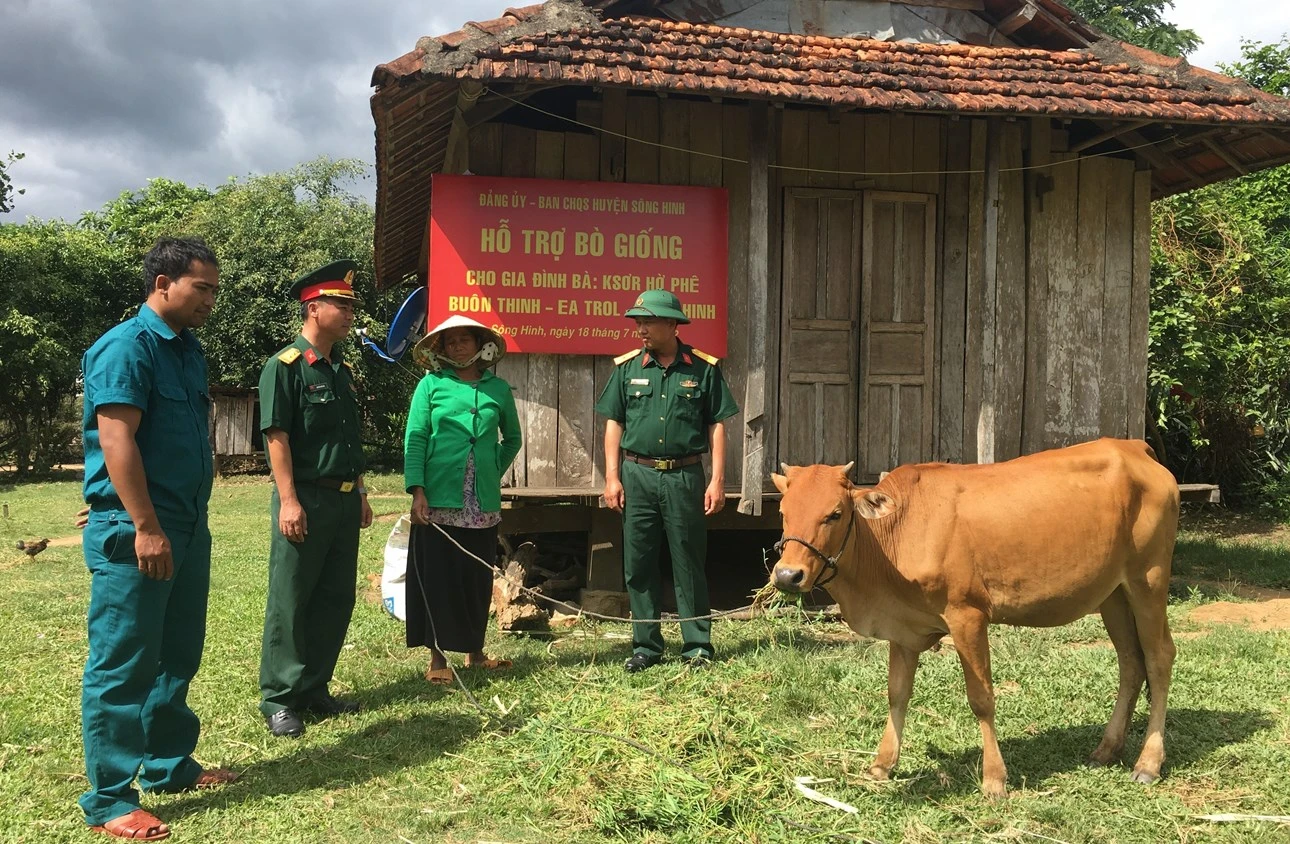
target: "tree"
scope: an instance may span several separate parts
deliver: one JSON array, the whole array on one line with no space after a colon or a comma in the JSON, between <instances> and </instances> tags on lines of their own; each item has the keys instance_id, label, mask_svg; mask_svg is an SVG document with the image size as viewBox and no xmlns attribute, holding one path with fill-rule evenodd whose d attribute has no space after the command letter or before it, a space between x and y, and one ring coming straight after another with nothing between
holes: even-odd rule
<instances>
[{"instance_id":1,"label":"tree","mask_svg":"<svg viewBox=\"0 0 1290 844\"><path fill-rule=\"evenodd\" d=\"M22 472L46 470L77 444L79 418L74 406L81 355L100 334L138 308L143 295L140 270L143 255L160 235L198 235L206 238L221 262L221 288L216 309L199 334L205 348L213 384L254 388L265 359L290 341L299 327L299 306L286 296L292 279L329 261L348 256L361 264L356 284L365 304L358 321L383 337L387 318L408 291L376 292L371 275L374 211L366 201L345 190L348 183L366 175L366 164L323 158L280 173L230 181L214 189L153 178L143 190L127 192L73 224L32 221L22 225L0 225L0 277L6 281L6 298L0 302L0 461L14 460ZM375 361L351 345L348 354L364 391L364 436L377 457L391 458L400 453L406 407L418 375L411 370Z\"/></svg>"},{"instance_id":2,"label":"tree","mask_svg":"<svg viewBox=\"0 0 1290 844\"><path fill-rule=\"evenodd\" d=\"M13 461L19 474L48 471L54 463L76 455L80 444L75 405L82 354L99 334L118 321L139 299L138 275L118 260L115 252L100 234L60 222L0 226L0 276L5 282L5 298L0 303L0 452Z\"/></svg>"},{"instance_id":3,"label":"tree","mask_svg":"<svg viewBox=\"0 0 1290 844\"><path fill-rule=\"evenodd\" d=\"M13 207L13 196L25 194L25 189L15 189L12 184L11 177L8 172L8 166L25 157L25 154L10 151L5 161L0 161L0 213L9 213Z\"/></svg>"},{"instance_id":4,"label":"tree","mask_svg":"<svg viewBox=\"0 0 1290 844\"><path fill-rule=\"evenodd\" d=\"M1194 191L1156 204L1152 278L1151 377L1155 413L1168 441L1171 467L1181 478L1219 482L1228 498L1260 503L1284 515L1290 511L1290 341L1285 329L1290 316L1290 168L1282 167ZM1274 93L1285 93L1290 76L1290 43L1284 38L1276 44L1245 43L1240 61L1222 69Z\"/></svg>"},{"instance_id":5,"label":"tree","mask_svg":"<svg viewBox=\"0 0 1290 844\"><path fill-rule=\"evenodd\" d=\"M372 279L374 211L366 201L348 192L344 185L367 174L367 166L359 161L319 158L285 172L258 176L220 186L208 200L197 203L182 222L185 231L203 236L221 261L221 287L217 307L200 333L215 384L255 387L265 359L292 340L300 326L299 305L286 294L294 278L333 260L350 257L360 263L355 285L364 302L357 321L371 329L374 337L383 337L395 308L408 291L377 292ZM378 457L391 458L400 453L407 406L417 378L409 370L374 360L350 343L346 358L356 369L363 392L364 437Z\"/></svg>"},{"instance_id":6,"label":"tree","mask_svg":"<svg viewBox=\"0 0 1290 844\"><path fill-rule=\"evenodd\" d=\"M1203 41L1194 30L1180 28L1165 19L1166 10L1173 7L1173 0L1124 0L1118 3L1105 0L1067 0L1066 5L1086 19L1091 24L1112 37L1168 56L1184 56L1194 51Z\"/></svg>"}]
</instances>

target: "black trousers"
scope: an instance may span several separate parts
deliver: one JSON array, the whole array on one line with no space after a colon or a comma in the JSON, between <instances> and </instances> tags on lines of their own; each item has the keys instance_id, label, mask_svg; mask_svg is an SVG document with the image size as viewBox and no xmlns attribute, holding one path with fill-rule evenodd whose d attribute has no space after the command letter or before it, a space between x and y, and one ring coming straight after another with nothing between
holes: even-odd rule
<instances>
[{"instance_id":1,"label":"black trousers","mask_svg":"<svg viewBox=\"0 0 1290 844\"><path fill-rule=\"evenodd\" d=\"M442 651L467 653L478 652L483 648L491 599L493 576L491 571L463 553L439 531L439 526L470 552L492 565L496 564L497 528L463 528L448 526L412 525L409 541L409 553L405 585L406 644L410 647L437 647Z\"/></svg>"}]
</instances>

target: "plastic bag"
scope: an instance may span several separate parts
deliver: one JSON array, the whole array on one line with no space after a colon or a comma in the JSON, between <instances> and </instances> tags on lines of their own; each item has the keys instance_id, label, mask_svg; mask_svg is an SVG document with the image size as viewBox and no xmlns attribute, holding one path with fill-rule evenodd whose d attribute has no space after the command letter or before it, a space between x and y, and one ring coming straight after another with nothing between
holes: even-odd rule
<instances>
[{"instance_id":1,"label":"plastic bag","mask_svg":"<svg viewBox=\"0 0 1290 844\"><path fill-rule=\"evenodd\" d=\"M411 523L409 514L404 514L399 518L391 532L384 551L384 566L381 583L382 603L386 611L399 620L405 620L405 584Z\"/></svg>"}]
</instances>

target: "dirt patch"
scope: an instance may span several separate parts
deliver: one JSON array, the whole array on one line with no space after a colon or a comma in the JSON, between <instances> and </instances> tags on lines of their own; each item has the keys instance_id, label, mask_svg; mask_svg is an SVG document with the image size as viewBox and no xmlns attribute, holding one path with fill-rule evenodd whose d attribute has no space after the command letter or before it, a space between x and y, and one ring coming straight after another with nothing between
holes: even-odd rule
<instances>
[{"instance_id":1,"label":"dirt patch","mask_svg":"<svg viewBox=\"0 0 1290 844\"><path fill-rule=\"evenodd\" d=\"M1243 514L1228 511L1206 512L1185 514L1180 518L1179 527L1180 532L1232 540L1251 541L1270 541L1290 544L1290 526Z\"/></svg>"},{"instance_id":2,"label":"dirt patch","mask_svg":"<svg viewBox=\"0 0 1290 844\"><path fill-rule=\"evenodd\" d=\"M82 537L80 533L70 536L55 538L50 540L48 547L79 547L82 543Z\"/></svg>"},{"instance_id":3,"label":"dirt patch","mask_svg":"<svg viewBox=\"0 0 1290 844\"><path fill-rule=\"evenodd\" d=\"M1257 631L1290 630L1290 598L1277 598L1250 603L1217 602L1201 606L1191 612L1187 618L1194 621L1213 624L1235 624Z\"/></svg>"},{"instance_id":4,"label":"dirt patch","mask_svg":"<svg viewBox=\"0 0 1290 844\"><path fill-rule=\"evenodd\" d=\"M1206 594L1226 594L1250 601L1269 601L1281 599L1290 599L1290 590L1261 587L1221 581L1195 578L1179 577L1173 579L1173 582L1189 588L1194 587Z\"/></svg>"}]
</instances>

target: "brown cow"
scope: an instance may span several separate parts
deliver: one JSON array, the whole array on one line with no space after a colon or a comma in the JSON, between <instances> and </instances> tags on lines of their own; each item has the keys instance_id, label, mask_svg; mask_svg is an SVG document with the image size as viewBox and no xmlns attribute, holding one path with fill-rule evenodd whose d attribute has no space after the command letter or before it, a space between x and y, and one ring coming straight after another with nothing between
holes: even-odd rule
<instances>
[{"instance_id":1,"label":"brown cow","mask_svg":"<svg viewBox=\"0 0 1290 844\"><path fill-rule=\"evenodd\" d=\"M1164 759L1164 728L1174 649L1165 612L1179 507L1177 483L1142 441L1101 440L989 465L918 464L898 467L872 489L854 487L846 477L852 466L783 467L784 475L771 475L780 492L784 532L771 580L782 591L803 592L825 585L855 633L889 641L889 717L870 775L885 780L897 764L904 721L920 653L950 633L960 656L969 702L979 722L983 743L982 791L992 798L1006 795L1006 770L997 741L987 626L992 623L1042 627L1065 625L1099 610L1119 658L1119 688L1114 711L1090 762L1105 765L1119 756L1144 678L1149 681L1150 713L1144 745L1133 772L1134 781L1148 783L1158 779Z\"/></svg>"}]
</instances>

